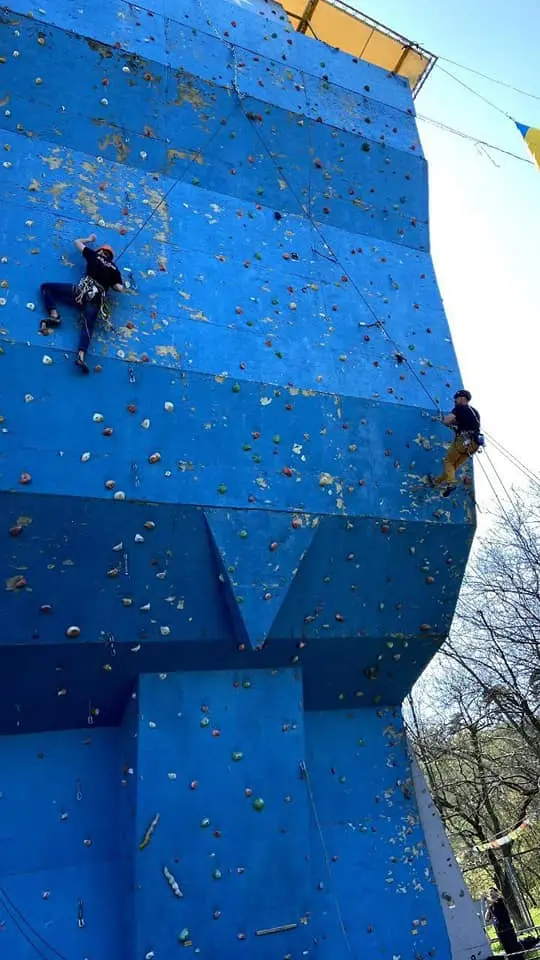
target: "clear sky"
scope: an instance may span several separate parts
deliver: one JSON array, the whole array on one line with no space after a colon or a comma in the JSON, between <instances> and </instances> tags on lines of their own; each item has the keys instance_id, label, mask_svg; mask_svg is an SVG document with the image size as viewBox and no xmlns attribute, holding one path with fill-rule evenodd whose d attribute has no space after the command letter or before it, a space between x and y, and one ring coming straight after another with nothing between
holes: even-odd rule
<instances>
[{"instance_id":1,"label":"clear sky","mask_svg":"<svg viewBox=\"0 0 540 960\"><path fill-rule=\"evenodd\" d=\"M540 381L540 299L534 293L540 262L540 173L535 167L492 151L488 156L472 143L419 121L420 134L429 166L431 235L433 258L464 381L482 415L484 428L540 476L540 439L536 419ZM452 59L537 95L537 100L513 92L442 61L441 65L523 124L540 127L540 0L517 0L512 4L495 0L350 0L347 2L439 56ZM529 159L527 148L514 124L435 67L416 100L416 111ZM522 480L490 446L488 453L507 484ZM476 466L477 492L480 505L489 507L493 497L480 469Z\"/></svg>"}]
</instances>

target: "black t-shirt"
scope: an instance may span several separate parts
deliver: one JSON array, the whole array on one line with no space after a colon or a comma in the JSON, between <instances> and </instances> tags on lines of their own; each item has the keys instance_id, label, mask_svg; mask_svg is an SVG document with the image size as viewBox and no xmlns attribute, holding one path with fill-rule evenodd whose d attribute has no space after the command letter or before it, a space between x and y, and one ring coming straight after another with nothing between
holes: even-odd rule
<instances>
[{"instance_id":1,"label":"black t-shirt","mask_svg":"<svg viewBox=\"0 0 540 960\"><path fill-rule=\"evenodd\" d=\"M113 262L108 262L105 257L100 257L97 252L85 245L82 253L87 263L87 275L98 282L106 290L115 285L122 283L122 278L119 270Z\"/></svg>"},{"instance_id":2,"label":"black t-shirt","mask_svg":"<svg viewBox=\"0 0 540 960\"><path fill-rule=\"evenodd\" d=\"M497 929L503 929L511 927L511 920L506 906L502 898L499 898L490 905L489 910L491 918Z\"/></svg>"},{"instance_id":3,"label":"black t-shirt","mask_svg":"<svg viewBox=\"0 0 540 960\"><path fill-rule=\"evenodd\" d=\"M460 434L465 432L470 433L477 434L481 431L480 416L477 410L469 405L464 405L456 404L452 412L456 419L455 426L456 433Z\"/></svg>"}]
</instances>

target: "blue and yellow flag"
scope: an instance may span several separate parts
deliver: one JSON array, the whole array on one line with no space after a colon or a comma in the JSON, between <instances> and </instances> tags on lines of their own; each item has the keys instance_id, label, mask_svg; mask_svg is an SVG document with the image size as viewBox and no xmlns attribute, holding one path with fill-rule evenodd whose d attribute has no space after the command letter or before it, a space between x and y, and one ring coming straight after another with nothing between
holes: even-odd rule
<instances>
[{"instance_id":1,"label":"blue and yellow flag","mask_svg":"<svg viewBox=\"0 0 540 960\"><path fill-rule=\"evenodd\" d=\"M516 126L522 135L529 149L535 160L538 167L540 168L540 129L538 128L530 127L516 122Z\"/></svg>"}]
</instances>

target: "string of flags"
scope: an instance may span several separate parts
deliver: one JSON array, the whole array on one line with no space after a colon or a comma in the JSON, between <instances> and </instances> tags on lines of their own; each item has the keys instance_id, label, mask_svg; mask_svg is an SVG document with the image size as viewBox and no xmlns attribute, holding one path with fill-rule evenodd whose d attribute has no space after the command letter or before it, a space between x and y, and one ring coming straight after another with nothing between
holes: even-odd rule
<instances>
[{"instance_id":1,"label":"string of flags","mask_svg":"<svg viewBox=\"0 0 540 960\"><path fill-rule=\"evenodd\" d=\"M503 836L495 838L474 847L477 852L482 852L486 850L499 848L509 843L514 840L529 826L531 822L529 819L525 819L520 824ZM536 131L536 133L540 136L540 131ZM539 140L539 148L540 146L540 138Z\"/></svg>"},{"instance_id":2,"label":"string of flags","mask_svg":"<svg viewBox=\"0 0 540 960\"><path fill-rule=\"evenodd\" d=\"M529 127L516 121L514 121L519 131L522 135L539 169L540 169L540 128Z\"/></svg>"}]
</instances>

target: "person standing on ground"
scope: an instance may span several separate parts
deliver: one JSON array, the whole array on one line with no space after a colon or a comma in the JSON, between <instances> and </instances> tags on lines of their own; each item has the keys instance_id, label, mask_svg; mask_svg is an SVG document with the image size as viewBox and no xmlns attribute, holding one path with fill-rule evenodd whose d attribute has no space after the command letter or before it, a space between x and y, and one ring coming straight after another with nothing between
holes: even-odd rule
<instances>
[{"instance_id":1,"label":"person standing on ground","mask_svg":"<svg viewBox=\"0 0 540 960\"><path fill-rule=\"evenodd\" d=\"M455 489L456 473L465 462L476 453L480 445L481 424L479 412L470 405L471 393L466 390L458 390L454 396L455 405L451 413L442 418L442 423L454 431L455 437L445 456L441 475L435 478L429 478L434 485L447 485L442 495L446 497Z\"/></svg>"},{"instance_id":2,"label":"person standing on ground","mask_svg":"<svg viewBox=\"0 0 540 960\"><path fill-rule=\"evenodd\" d=\"M486 923L493 923L496 933L501 945L507 956L511 956L513 960L523 960L524 954L511 920L507 907L501 894L497 888L491 887L488 898L488 906L484 918Z\"/></svg>"},{"instance_id":3,"label":"person standing on ground","mask_svg":"<svg viewBox=\"0 0 540 960\"><path fill-rule=\"evenodd\" d=\"M85 373L90 372L86 360L86 354L98 319L108 320L110 312L106 294L110 288L118 292L123 292L124 288L120 272L114 261L114 250L108 245L103 245L94 250L88 245L96 242L96 235L92 234L88 238L75 240L75 245L82 254L86 262L86 274L75 285L68 283L43 283L40 288L47 315L40 323L40 332L46 336L51 329L59 326L61 321L60 315L57 309L57 303L61 302L66 305L79 308L81 314L82 326L75 363Z\"/></svg>"}]
</instances>

